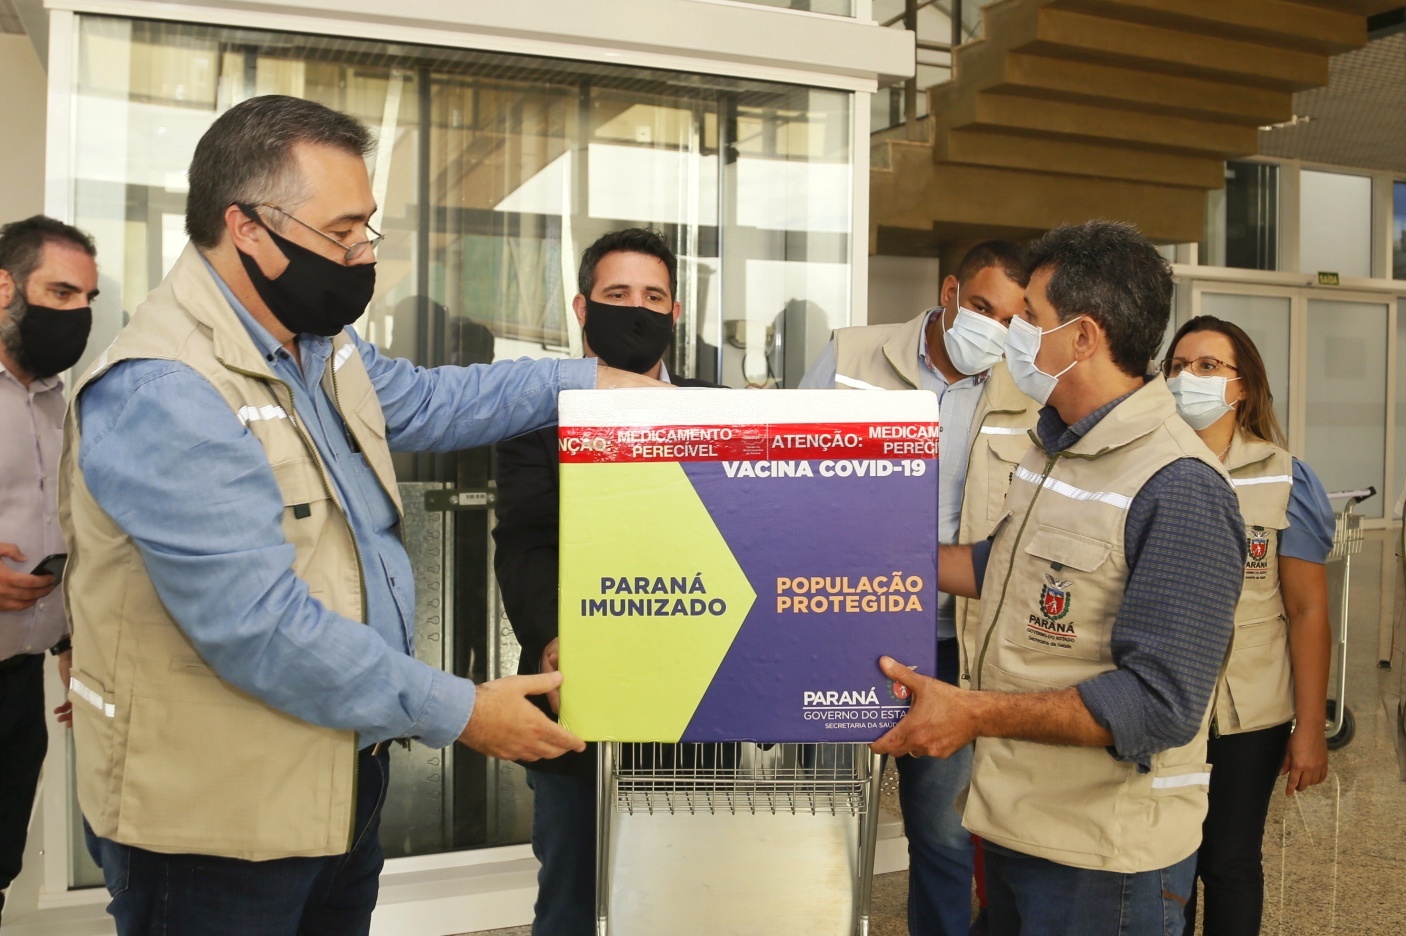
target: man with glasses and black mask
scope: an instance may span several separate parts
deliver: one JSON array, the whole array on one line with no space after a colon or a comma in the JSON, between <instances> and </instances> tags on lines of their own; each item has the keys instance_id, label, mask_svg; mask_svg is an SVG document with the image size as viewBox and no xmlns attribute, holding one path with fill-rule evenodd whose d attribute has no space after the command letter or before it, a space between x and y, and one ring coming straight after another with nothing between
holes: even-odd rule
<instances>
[{"instance_id":1,"label":"man with glasses and black mask","mask_svg":"<svg viewBox=\"0 0 1406 936\"><path fill-rule=\"evenodd\" d=\"M941 304L904 323L841 328L804 376L802 389L931 390L939 397L941 424L941 446L938 530L940 543L966 542L986 537L999 517L1013 468L1030 445L1027 430L1035 424L1037 405L1017 389L1002 360L1008 322L1022 310L1027 277L1024 248L1007 241L988 241L971 248L941 286ZM909 852L908 932L914 936L966 936L970 923L974 852L971 835L962 826L957 800L970 777L970 745L945 758L907 757L898 760L900 800ZM936 619L938 678L952 685L958 683L958 634L979 615L977 602L940 593Z\"/></svg>"},{"instance_id":2,"label":"man with glasses and black mask","mask_svg":"<svg viewBox=\"0 0 1406 936\"><path fill-rule=\"evenodd\" d=\"M556 429L548 427L499 444L495 569L507 614L522 649L519 674L554 673L558 657L558 446ZM583 252L573 309L583 330L585 354L611 365L685 387L715 387L712 383L670 375L662 359L672 339L680 308L676 295L677 259L662 237L653 231L633 228L607 233ZM595 745L584 751L529 763L528 778L534 792L533 851L541 863L533 933L542 936L589 936L595 932L595 864L596 826ZM555 717L557 696L534 699ZM668 535L668 530L640 531L643 536Z\"/></svg>"},{"instance_id":3,"label":"man with glasses and black mask","mask_svg":"<svg viewBox=\"0 0 1406 936\"><path fill-rule=\"evenodd\" d=\"M43 669L46 650L56 656L60 680L67 683L70 656L62 597L55 593L65 551L57 514L57 474L65 403L60 375L76 363L85 349L92 322L90 303L98 293L94 243L83 231L43 215L0 227L0 909L6 889L20 871L29 822L48 739L44 708ZM59 713L61 723L68 718L66 706Z\"/></svg>"},{"instance_id":4,"label":"man with glasses and black mask","mask_svg":"<svg viewBox=\"0 0 1406 936\"><path fill-rule=\"evenodd\" d=\"M529 760L581 749L583 743L534 709L527 697L557 688L559 675L512 677L479 685L425 665L412 657L414 593L390 451L449 451L493 442L554 422L560 389L661 384L593 361L526 361L429 369L383 356L349 327L365 310L375 287L376 210L365 162L371 135L356 119L295 97L267 96L244 101L217 118L197 145L190 169L186 225L192 243L77 387L66 424L60 497L70 559L64 586L73 624L72 699L80 806L91 828L89 848L104 871L119 934L355 934L368 932L383 858L377 834L393 739L416 739L436 749L457 741L492 757Z\"/></svg>"}]
</instances>

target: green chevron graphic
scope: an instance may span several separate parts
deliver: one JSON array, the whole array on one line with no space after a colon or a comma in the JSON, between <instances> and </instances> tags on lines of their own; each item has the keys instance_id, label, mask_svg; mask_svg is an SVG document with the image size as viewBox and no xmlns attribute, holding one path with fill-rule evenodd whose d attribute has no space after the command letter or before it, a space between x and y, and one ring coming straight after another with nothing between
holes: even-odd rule
<instances>
[{"instance_id":1,"label":"green chevron graphic","mask_svg":"<svg viewBox=\"0 0 1406 936\"><path fill-rule=\"evenodd\" d=\"M561 723L586 740L676 742L681 736L757 597L679 463L561 464L560 667L563 673ZM705 591L697 592L696 575Z\"/></svg>"}]
</instances>

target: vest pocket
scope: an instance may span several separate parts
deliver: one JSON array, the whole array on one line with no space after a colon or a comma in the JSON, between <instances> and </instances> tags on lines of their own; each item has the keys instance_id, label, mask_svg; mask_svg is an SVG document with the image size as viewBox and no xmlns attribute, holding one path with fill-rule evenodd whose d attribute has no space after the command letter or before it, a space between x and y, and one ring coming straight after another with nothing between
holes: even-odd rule
<instances>
[{"instance_id":1,"label":"vest pocket","mask_svg":"<svg viewBox=\"0 0 1406 936\"><path fill-rule=\"evenodd\" d=\"M1035 573L1012 576L1012 586L1023 589L1020 595L1007 595L1015 618L1005 629L1004 638L1008 644L1047 656L1108 663L1112 659L1108 639L1115 608L1111 607L1110 583L1104 569L1114 548L1109 543L1040 524L1030 537L1023 552L1038 561L1020 563Z\"/></svg>"},{"instance_id":2,"label":"vest pocket","mask_svg":"<svg viewBox=\"0 0 1406 936\"><path fill-rule=\"evenodd\" d=\"M76 774L80 806L95 828L110 835L113 819L117 813L116 781L120 776L113 763L113 737L116 730L116 706L111 688L90 673L76 667L71 670L68 697L72 704L72 727L75 749L81 762Z\"/></svg>"},{"instance_id":3,"label":"vest pocket","mask_svg":"<svg viewBox=\"0 0 1406 936\"><path fill-rule=\"evenodd\" d=\"M1183 796L1204 797L1209 785L1212 767L1209 763L1189 763L1155 768L1152 773L1151 792L1154 797Z\"/></svg>"},{"instance_id":4,"label":"vest pocket","mask_svg":"<svg viewBox=\"0 0 1406 936\"><path fill-rule=\"evenodd\" d=\"M182 681L161 695L134 695L131 706L118 827L120 839L144 848L256 859L298 854L329 854L345 847L350 801L350 776L342 777L340 790L333 792L340 762L351 763L352 734L317 727L249 699L220 681Z\"/></svg>"},{"instance_id":5,"label":"vest pocket","mask_svg":"<svg viewBox=\"0 0 1406 936\"><path fill-rule=\"evenodd\" d=\"M978 835L1022 852L1049 857L1082 867L1096 867L1118 854L1120 831L1118 806L1126 795L1133 767L1116 761L1101 748L1045 744L1000 738L981 738L976 740L972 778L963 823ZM1072 856L1092 856L1080 860Z\"/></svg>"},{"instance_id":6,"label":"vest pocket","mask_svg":"<svg viewBox=\"0 0 1406 936\"><path fill-rule=\"evenodd\" d=\"M295 547L299 556L295 570L301 575L307 560L316 544L333 506L328 491L316 462L307 457L294 457L271 465L281 494L284 506L282 526L287 542Z\"/></svg>"},{"instance_id":7,"label":"vest pocket","mask_svg":"<svg viewBox=\"0 0 1406 936\"><path fill-rule=\"evenodd\" d=\"M1232 728L1244 731L1270 727L1281 724L1293 716L1293 708L1287 623L1282 615L1276 615L1244 622L1237 622L1226 669L1225 684L1234 720Z\"/></svg>"},{"instance_id":8,"label":"vest pocket","mask_svg":"<svg viewBox=\"0 0 1406 936\"><path fill-rule=\"evenodd\" d=\"M1023 433L1019 435L985 435L987 456L985 466L987 487L986 494L986 516L989 521L999 520L1005 512L1005 498L1011 484L1013 472L1032 444L1028 435Z\"/></svg>"}]
</instances>

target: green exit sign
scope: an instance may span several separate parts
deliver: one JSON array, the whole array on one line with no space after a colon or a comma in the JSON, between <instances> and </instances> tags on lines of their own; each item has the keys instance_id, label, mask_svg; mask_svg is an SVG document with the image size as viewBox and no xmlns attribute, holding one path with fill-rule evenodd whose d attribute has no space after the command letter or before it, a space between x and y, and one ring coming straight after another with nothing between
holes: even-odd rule
<instances>
[{"instance_id":1,"label":"green exit sign","mask_svg":"<svg viewBox=\"0 0 1406 936\"><path fill-rule=\"evenodd\" d=\"M1317 282L1319 286L1331 286L1335 287L1340 285L1340 275L1336 272L1317 272Z\"/></svg>"}]
</instances>

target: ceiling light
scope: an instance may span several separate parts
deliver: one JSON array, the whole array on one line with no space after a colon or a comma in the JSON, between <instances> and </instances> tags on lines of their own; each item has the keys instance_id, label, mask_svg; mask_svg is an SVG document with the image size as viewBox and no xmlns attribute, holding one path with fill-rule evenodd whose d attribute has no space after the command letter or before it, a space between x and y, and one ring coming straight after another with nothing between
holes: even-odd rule
<instances>
[{"instance_id":1,"label":"ceiling light","mask_svg":"<svg viewBox=\"0 0 1406 936\"><path fill-rule=\"evenodd\" d=\"M1263 125L1258 129L1266 131L1290 127L1306 124L1316 119L1309 115L1294 115L1290 120L1268 125Z\"/></svg>"}]
</instances>

